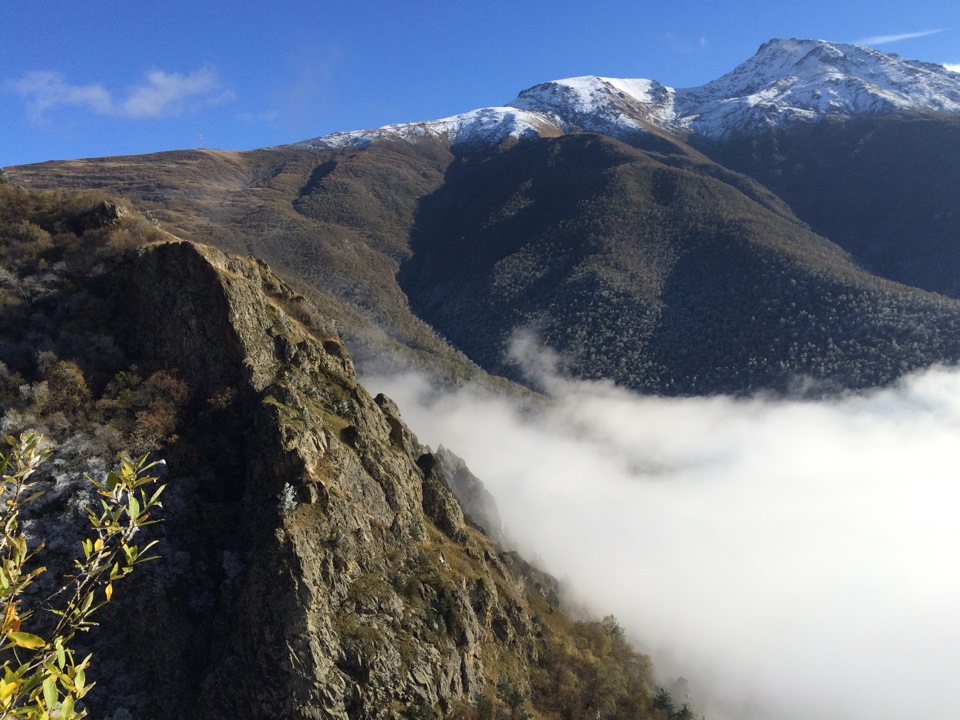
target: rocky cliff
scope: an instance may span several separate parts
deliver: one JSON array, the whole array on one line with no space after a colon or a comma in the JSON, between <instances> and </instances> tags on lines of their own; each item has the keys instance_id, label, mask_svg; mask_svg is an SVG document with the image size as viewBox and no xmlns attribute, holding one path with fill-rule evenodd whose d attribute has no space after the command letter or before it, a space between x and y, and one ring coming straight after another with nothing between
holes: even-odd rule
<instances>
[{"instance_id":1,"label":"rocky cliff","mask_svg":"<svg viewBox=\"0 0 960 720\"><path fill-rule=\"evenodd\" d=\"M207 639L210 649L197 700L198 718L379 718L454 714L514 687L513 701L532 695L531 675L540 664L540 644L551 631L543 616L552 614L559 601L553 582L502 551L466 519L448 484L465 468L419 444L388 397L371 398L357 383L349 356L335 335L319 336L285 312L295 295L261 264L188 243L170 243L150 248L137 260L129 306L159 361L178 370L193 387L231 386L252 421L243 442L243 475L226 481L243 484L236 515L234 556L240 567L222 584Z\"/></svg>"},{"instance_id":2,"label":"rocky cliff","mask_svg":"<svg viewBox=\"0 0 960 720\"><path fill-rule=\"evenodd\" d=\"M393 403L383 396L373 400L356 383L350 359L336 337L317 338L283 311L284 288L262 266L183 242L153 248L138 261L134 316L158 329L150 337L160 358L200 385L232 384L250 405L252 425L245 453L245 473L237 531L242 534L241 571L224 587L211 641L214 647L201 687L198 718L274 717L309 718L390 717L420 706L450 711L455 704L483 692L489 670L520 676L519 669L537 658L528 640L535 631L522 579L507 570L494 546L467 524L432 456L403 424Z\"/></svg>"}]
</instances>

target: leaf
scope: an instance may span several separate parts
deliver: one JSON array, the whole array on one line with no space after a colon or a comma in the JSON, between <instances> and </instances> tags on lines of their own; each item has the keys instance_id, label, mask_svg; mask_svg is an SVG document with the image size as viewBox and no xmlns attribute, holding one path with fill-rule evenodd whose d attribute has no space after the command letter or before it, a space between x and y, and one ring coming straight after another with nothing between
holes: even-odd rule
<instances>
[{"instance_id":1,"label":"leaf","mask_svg":"<svg viewBox=\"0 0 960 720\"><path fill-rule=\"evenodd\" d=\"M57 657L57 661L59 668L63 669L66 663L66 656L64 648L62 643L62 639L58 637L55 642Z\"/></svg>"},{"instance_id":2,"label":"leaf","mask_svg":"<svg viewBox=\"0 0 960 720\"><path fill-rule=\"evenodd\" d=\"M6 635L7 639L18 646L27 649L36 649L45 647L47 643L43 638L26 632L8 632Z\"/></svg>"},{"instance_id":3,"label":"leaf","mask_svg":"<svg viewBox=\"0 0 960 720\"><path fill-rule=\"evenodd\" d=\"M27 554L27 548L26 539L21 535L12 539L13 550L15 551L13 555L15 559L22 563Z\"/></svg>"},{"instance_id":4,"label":"leaf","mask_svg":"<svg viewBox=\"0 0 960 720\"><path fill-rule=\"evenodd\" d=\"M93 546L94 551L98 552L102 550L103 546L103 539L98 537Z\"/></svg>"},{"instance_id":5,"label":"leaf","mask_svg":"<svg viewBox=\"0 0 960 720\"><path fill-rule=\"evenodd\" d=\"M21 587L25 587L33 578L41 574L47 570L45 566L40 567L36 568L24 576L21 577Z\"/></svg>"},{"instance_id":6,"label":"leaf","mask_svg":"<svg viewBox=\"0 0 960 720\"><path fill-rule=\"evenodd\" d=\"M151 506L155 504L161 494L165 489L166 485L161 485L155 492L150 499L149 504Z\"/></svg>"},{"instance_id":7,"label":"leaf","mask_svg":"<svg viewBox=\"0 0 960 720\"><path fill-rule=\"evenodd\" d=\"M105 593L107 602L110 602L112 597L113 591L113 587L112 583L108 583L105 589Z\"/></svg>"},{"instance_id":8,"label":"leaf","mask_svg":"<svg viewBox=\"0 0 960 720\"><path fill-rule=\"evenodd\" d=\"M0 681L0 702L6 703L7 699L13 695L22 683L19 679L14 679L10 681Z\"/></svg>"},{"instance_id":9,"label":"leaf","mask_svg":"<svg viewBox=\"0 0 960 720\"><path fill-rule=\"evenodd\" d=\"M72 695L68 694L62 702L60 710L60 717L64 720L68 720L74 716L74 698Z\"/></svg>"},{"instance_id":10,"label":"leaf","mask_svg":"<svg viewBox=\"0 0 960 720\"><path fill-rule=\"evenodd\" d=\"M52 677L47 677L44 681L42 686L44 699L46 706L48 710L55 708L59 697L56 680Z\"/></svg>"}]
</instances>

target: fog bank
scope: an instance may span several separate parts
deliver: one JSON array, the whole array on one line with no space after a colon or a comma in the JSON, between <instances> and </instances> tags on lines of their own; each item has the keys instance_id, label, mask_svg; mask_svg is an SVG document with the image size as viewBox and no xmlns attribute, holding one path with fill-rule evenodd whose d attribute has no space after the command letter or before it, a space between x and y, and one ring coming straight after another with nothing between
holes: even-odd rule
<instances>
[{"instance_id":1,"label":"fog bank","mask_svg":"<svg viewBox=\"0 0 960 720\"><path fill-rule=\"evenodd\" d=\"M725 397L682 399L641 397L607 384L559 380L542 361L538 372L557 402L547 410L526 414L514 403L469 389L437 395L420 375L366 377L364 386L392 397L422 442L445 445L464 458L496 498L508 532L525 555L570 584L600 614L613 612L641 647L652 655L665 683L680 674L689 680L696 708L711 720L746 718L895 719L956 720L960 715L960 573L956 556L960 544L958 454L960 447L960 372L937 369L913 376L894 388L832 401L737 400Z\"/></svg>"}]
</instances>

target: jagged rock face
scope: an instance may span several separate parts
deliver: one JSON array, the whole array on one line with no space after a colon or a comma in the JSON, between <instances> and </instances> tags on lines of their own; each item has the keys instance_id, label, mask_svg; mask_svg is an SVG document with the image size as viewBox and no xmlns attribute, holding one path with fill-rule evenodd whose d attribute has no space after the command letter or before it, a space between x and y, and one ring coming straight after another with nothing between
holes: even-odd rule
<instances>
[{"instance_id":1,"label":"jagged rock face","mask_svg":"<svg viewBox=\"0 0 960 720\"><path fill-rule=\"evenodd\" d=\"M448 449L441 445L432 456L437 466L443 470L445 483L451 490L462 508L464 515L479 526L495 542L502 546L506 545L506 539L503 533L503 524L494 498L486 489L482 481L471 472L462 459Z\"/></svg>"},{"instance_id":2,"label":"jagged rock face","mask_svg":"<svg viewBox=\"0 0 960 720\"><path fill-rule=\"evenodd\" d=\"M86 230L111 225L130 215L131 210L113 201L103 200L87 212L77 217L72 230L81 233Z\"/></svg>"},{"instance_id":3,"label":"jagged rock face","mask_svg":"<svg viewBox=\"0 0 960 720\"><path fill-rule=\"evenodd\" d=\"M227 526L194 527L196 535L187 544L169 536L168 552L190 555L201 547L229 544L234 568L224 576L203 622L186 623L161 601L151 622L170 648L192 647L207 660L193 666L198 676L165 680L161 687L179 699L164 710L161 697L144 703L156 717L239 718L387 718L427 705L446 712L496 682L506 665L517 671L535 659L531 614L524 598L522 575L512 570L487 538L467 522L446 481L457 467L432 455L404 425L394 404L382 396L375 401L356 383L350 359L336 336L319 337L288 315L283 304L293 294L263 265L185 242L153 246L124 272L134 280L123 293L125 308L139 322L140 352L161 364L175 367L198 393L229 386L252 421L249 435L233 441L243 446L243 478L212 478L211 483L232 484L232 519Z\"/></svg>"},{"instance_id":4,"label":"jagged rock face","mask_svg":"<svg viewBox=\"0 0 960 720\"><path fill-rule=\"evenodd\" d=\"M277 380L280 371L300 353L316 350L307 341L307 332L288 317L268 295L288 296L293 293L263 265L190 243L181 242L164 245L145 253L138 261L134 273L136 289L129 296L129 325L136 329L133 334L141 343L140 353L150 353L159 363L176 367L187 380L198 386L233 385L260 392ZM353 366L344 348L334 338L319 346L319 356L310 359L326 370L353 375Z\"/></svg>"}]
</instances>

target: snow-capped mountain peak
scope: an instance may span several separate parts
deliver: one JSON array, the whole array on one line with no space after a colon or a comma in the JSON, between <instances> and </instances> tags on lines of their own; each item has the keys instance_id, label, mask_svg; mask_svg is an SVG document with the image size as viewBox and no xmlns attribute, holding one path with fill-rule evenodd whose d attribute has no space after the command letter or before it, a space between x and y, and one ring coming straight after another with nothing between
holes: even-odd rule
<instances>
[{"instance_id":1,"label":"snow-capped mountain peak","mask_svg":"<svg viewBox=\"0 0 960 720\"><path fill-rule=\"evenodd\" d=\"M641 79L621 79L586 76L563 79L541 84L525 90L509 105L516 108L546 114L558 125L568 132L584 131L605 133L618 136L645 131L650 125L657 126L668 125L674 118L674 91L653 80Z\"/></svg>"},{"instance_id":2,"label":"snow-capped mountain peak","mask_svg":"<svg viewBox=\"0 0 960 720\"><path fill-rule=\"evenodd\" d=\"M506 140L574 132L596 132L626 139L658 129L673 133L718 138L831 117L841 118L909 111L960 113L960 75L936 64L913 61L865 47L817 40L775 39L763 44L754 56L721 77L698 87L675 89L648 79L622 79L586 76L550 81L525 90L507 106L481 109L434 121L386 126L378 129L336 133L299 144L310 147L364 146L380 139L399 139L414 142L425 137L441 138L455 145L496 145Z\"/></svg>"},{"instance_id":3,"label":"snow-capped mountain peak","mask_svg":"<svg viewBox=\"0 0 960 720\"><path fill-rule=\"evenodd\" d=\"M677 123L699 134L715 137L830 116L839 117L886 114L899 111L921 110L960 113L960 83L955 75L939 65L907 60L895 55L860 46L809 40L776 39L762 45L754 56L727 74L702 86L677 91Z\"/></svg>"}]
</instances>

